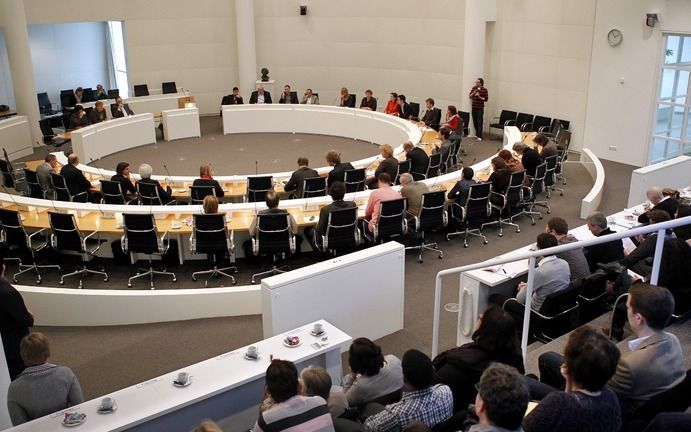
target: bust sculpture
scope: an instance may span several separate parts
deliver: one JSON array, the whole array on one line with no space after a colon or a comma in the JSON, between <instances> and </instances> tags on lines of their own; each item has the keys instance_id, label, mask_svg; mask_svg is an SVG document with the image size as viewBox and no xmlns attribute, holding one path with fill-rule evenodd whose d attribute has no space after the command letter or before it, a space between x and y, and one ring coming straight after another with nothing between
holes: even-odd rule
<instances>
[{"instance_id":1,"label":"bust sculpture","mask_svg":"<svg viewBox=\"0 0 691 432\"><path fill-rule=\"evenodd\" d=\"M269 75L268 77L269 71L268 69L264 67L264 68L261 69L261 81L266 82L270 81L269 80Z\"/></svg>"}]
</instances>

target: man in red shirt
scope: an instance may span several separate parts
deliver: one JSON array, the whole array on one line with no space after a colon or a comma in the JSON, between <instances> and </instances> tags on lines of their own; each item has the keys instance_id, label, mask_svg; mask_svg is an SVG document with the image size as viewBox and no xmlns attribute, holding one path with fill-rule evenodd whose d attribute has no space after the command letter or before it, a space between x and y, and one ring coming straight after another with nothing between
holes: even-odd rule
<instances>
[{"instance_id":1,"label":"man in red shirt","mask_svg":"<svg viewBox=\"0 0 691 432\"><path fill-rule=\"evenodd\" d=\"M484 82L483 78L477 78L474 86L469 93L469 97L471 101L472 110L471 111L473 124L476 132L477 140L482 141L483 127L484 105L488 98L488 91L484 86Z\"/></svg>"}]
</instances>

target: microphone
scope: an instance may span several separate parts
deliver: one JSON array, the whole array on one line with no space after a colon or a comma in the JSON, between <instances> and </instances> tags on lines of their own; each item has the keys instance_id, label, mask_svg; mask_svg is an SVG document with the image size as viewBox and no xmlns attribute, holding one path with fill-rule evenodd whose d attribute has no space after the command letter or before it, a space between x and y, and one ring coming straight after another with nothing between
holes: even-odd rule
<instances>
[{"instance_id":1,"label":"microphone","mask_svg":"<svg viewBox=\"0 0 691 432\"><path fill-rule=\"evenodd\" d=\"M168 181L169 179L173 188L177 187L172 179L172 177L169 170L168 169L166 164L163 164L163 166L168 176Z\"/></svg>"},{"instance_id":2,"label":"microphone","mask_svg":"<svg viewBox=\"0 0 691 432\"><path fill-rule=\"evenodd\" d=\"M11 200L17 207L18 211L20 206L15 199L13 194L10 193L7 189L4 184L0 184L5 193L9 195Z\"/></svg>"},{"instance_id":3,"label":"microphone","mask_svg":"<svg viewBox=\"0 0 691 432\"><path fill-rule=\"evenodd\" d=\"M254 204L254 210L255 218L258 213L257 204L257 198L256 193L253 193L253 196L252 196ZM259 175L258 174L258 160L255 160L255 176ZM249 180L248 178L248 182L249 184Z\"/></svg>"},{"instance_id":4,"label":"microphone","mask_svg":"<svg viewBox=\"0 0 691 432\"><path fill-rule=\"evenodd\" d=\"M96 168L99 173L100 176L104 179L106 179L106 177L101 169L95 165L91 165L94 166ZM92 164L95 164L95 162L93 158L91 156L89 159Z\"/></svg>"}]
</instances>

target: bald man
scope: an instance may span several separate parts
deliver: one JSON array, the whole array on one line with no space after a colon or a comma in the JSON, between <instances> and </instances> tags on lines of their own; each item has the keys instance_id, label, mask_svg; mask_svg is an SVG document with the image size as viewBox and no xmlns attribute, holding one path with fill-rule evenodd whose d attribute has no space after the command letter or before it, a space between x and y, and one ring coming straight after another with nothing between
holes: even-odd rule
<instances>
[{"instance_id":1,"label":"bald man","mask_svg":"<svg viewBox=\"0 0 691 432\"><path fill-rule=\"evenodd\" d=\"M264 90L264 87L261 85L257 85L257 90L251 93L251 98L250 96L249 104L271 104L272 102L271 96L269 92Z\"/></svg>"},{"instance_id":2,"label":"bald man","mask_svg":"<svg viewBox=\"0 0 691 432\"><path fill-rule=\"evenodd\" d=\"M90 198L89 191L91 187L91 183L86 179L81 170L77 168L80 162L79 157L74 153L69 155L67 164L61 168L60 174L65 180L67 188L72 196L75 197L75 201L81 202L85 202Z\"/></svg>"},{"instance_id":3,"label":"bald man","mask_svg":"<svg viewBox=\"0 0 691 432\"><path fill-rule=\"evenodd\" d=\"M652 210L665 210L669 215L671 220L673 218L676 212L679 204L678 201L668 196L664 196L661 189L657 187L651 187L646 192L646 196L652 205L652 207L647 209L644 213L639 216L638 221L639 222L646 225L650 223L649 219L648 212Z\"/></svg>"}]
</instances>

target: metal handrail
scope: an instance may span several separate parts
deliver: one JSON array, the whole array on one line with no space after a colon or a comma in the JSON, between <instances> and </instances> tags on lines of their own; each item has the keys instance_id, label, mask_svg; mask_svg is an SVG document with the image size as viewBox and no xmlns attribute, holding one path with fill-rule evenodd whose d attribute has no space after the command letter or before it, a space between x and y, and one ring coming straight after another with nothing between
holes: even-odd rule
<instances>
[{"instance_id":1,"label":"metal handrail","mask_svg":"<svg viewBox=\"0 0 691 432\"><path fill-rule=\"evenodd\" d=\"M616 240L654 232L658 233L650 283L655 285L658 279L661 256L664 245L665 230L691 224L691 216L635 228L625 231L612 233L606 236L589 239L536 251L526 251L514 253L509 256L498 257L477 263L443 270L437 273L435 284L434 311L432 343L432 357L436 356L439 350L439 332L441 308L441 302L442 278L448 276L470 271L522 260L529 259L528 278L526 289L526 301L523 324L521 347L524 359L526 358L527 350L528 331L530 322L529 317L531 309L534 272L536 259L541 256L550 255L599 244L606 243Z\"/></svg>"}]
</instances>

